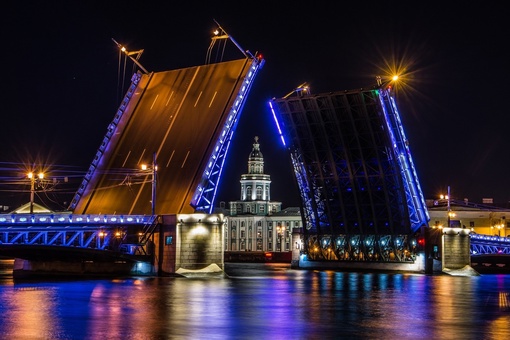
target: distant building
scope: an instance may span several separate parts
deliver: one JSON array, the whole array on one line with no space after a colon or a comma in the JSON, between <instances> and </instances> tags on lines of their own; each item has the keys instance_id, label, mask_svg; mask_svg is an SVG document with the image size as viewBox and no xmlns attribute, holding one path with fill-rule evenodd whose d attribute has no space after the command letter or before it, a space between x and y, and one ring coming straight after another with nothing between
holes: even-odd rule
<instances>
[{"instance_id":1,"label":"distant building","mask_svg":"<svg viewBox=\"0 0 510 340\"><path fill-rule=\"evenodd\" d=\"M447 227L449 218L451 227L464 228L469 229L473 232L479 234L498 236L505 237L510 237L510 209L500 207L490 204L488 200L484 199L481 204L470 202L466 199L462 201L451 199L449 203L445 198L438 200L427 200L427 206L430 218L429 227L434 228L438 228Z\"/></svg>"},{"instance_id":2,"label":"distant building","mask_svg":"<svg viewBox=\"0 0 510 340\"><path fill-rule=\"evenodd\" d=\"M282 203L278 201L271 201L270 188L271 182L270 175L264 173L264 159L256 136L248 160L248 173L242 175L240 180L241 188L241 195L240 200L229 202L229 210L225 233L225 251L249 251L272 252L289 252L296 247L301 247L301 244L292 244L292 236L293 232L302 228L302 222L300 209L296 207L291 207L281 210Z\"/></svg>"}]
</instances>

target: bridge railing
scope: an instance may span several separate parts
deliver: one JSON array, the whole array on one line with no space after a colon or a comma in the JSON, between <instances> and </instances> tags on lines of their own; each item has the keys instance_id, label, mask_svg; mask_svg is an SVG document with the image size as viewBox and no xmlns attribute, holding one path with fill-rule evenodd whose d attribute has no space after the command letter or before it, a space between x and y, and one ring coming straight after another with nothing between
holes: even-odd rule
<instances>
[{"instance_id":1,"label":"bridge railing","mask_svg":"<svg viewBox=\"0 0 510 340\"><path fill-rule=\"evenodd\" d=\"M138 225L143 225L152 222L153 216L149 215L89 215L79 215L63 213L61 214L57 213L45 214L36 213L38 214L0 214L0 228L4 226L23 225L31 224L42 225L49 225L47 226L65 224L74 225L96 225L100 224L105 225L117 225L121 224Z\"/></svg>"},{"instance_id":2,"label":"bridge railing","mask_svg":"<svg viewBox=\"0 0 510 340\"><path fill-rule=\"evenodd\" d=\"M136 255L150 255L151 250L147 248L148 241L157 226L159 220L157 215L117 215L91 214L83 215L67 213L52 213L44 214L39 213L35 214L0 214L0 247L7 251L10 246L56 246L115 251L125 254Z\"/></svg>"},{"instance_id":3,"label":"bridge railing","mask_svg":"<svg viewBox=\"0 0 510 340\"><path fill-rule=\"evenodd\" d=\"M510 237L505 237L489 235L479 234L470 234L471 248L471 255L494 254L510 254Z\"/></svg>"}]
</instances>

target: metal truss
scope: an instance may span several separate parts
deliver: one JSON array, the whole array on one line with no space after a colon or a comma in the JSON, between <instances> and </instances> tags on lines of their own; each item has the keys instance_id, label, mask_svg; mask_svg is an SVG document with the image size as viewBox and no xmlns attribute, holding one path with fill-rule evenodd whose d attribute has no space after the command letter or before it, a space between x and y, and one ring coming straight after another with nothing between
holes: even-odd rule
<instances>
[{"instance_id":1,"label":"metal truss","mask_svg":"<svg viewBox=\"0 0 510 340\"><path fill-rule=\"evenodd\" d=\"M101 250L112 250L135 255L146 255L145 245L154 231L159 221L156 216L134 215L123 216L115 215L84 215L62 214L14 214L10 215L0 215L0 247L6 250L11 246L54 246Z\"/></svg>"},{"instance_id":2,"label":"metal truss","mask_svg":"<svg viewBox=\"0 0 510 340\"><path fill-rule=\"evenodd\" d=\"M427 225L426 213L416 221L416 210L423 212L424 199L418 210L410 197L422 195L413 168L403 132L395 106L385 113L387 102L380 98L381 92L377 90L351 91L314 95L303 95L275 100L269 103L282 139L290 154L304 207L306 230L311 234L323 235L358 234L413 234L418 226ZM396 140L401 141L408 156L401 156L402 150L394 150Z\"/></svg>"},{"instance_id":3,"label":"metal truss","mask_svg":"<svg viewBox=\"0 0 510 340\"><path fill-rule=\"evenodd\" d=\"M501 254L505 254L510 255L510 238L504 237L486 235L474 234L470 234L470 251L471 255Z\"/></svg>"},{"instance_id":4,"label":"metal truss","mask_svg":"<svg viewBox=\"0 0 510 340\"><path fill-rule=\"evenodd\" d=\"M429 218L428 212L422 190L421 189L409 148L409 144L405 135L395 100L391 94L391 88L387 87L378 90L381 105L385 116L385 120L388 127L388 131L391 136L392 145L395 155L395 159L399 164L405 190L412 230L416 231L423 226L428 224Z\"/></svg>"},{"instance_id":5,"label":"metal truss","mask_svg":"<svg viewBox=\"0 0 510 340\"><path fill-rule=\"evenodd\" d=\"M429 217L395 101L389 87L380 87L368 90L360 90L311 95L306 91L296 91L295 95L273 100L269 103L282 141L290 154L303 205L305 251L310 259L321 260L388 261L409 261L415 259L416 243L413 235L423 226L428 224Z\"/></svg>"},{"instance_id":6,"label":"metal truss","mask_svg":"<svg viewBox=\"0 0 510 340\"><path fill-rule=\"evenodd\" d=\"M264 59L253 58L251 63L250 70L244 80L231 108L226 121L224 124L220 137L216 142L214 150L210 156L205 170L202 176L200 183L194 193L191 205L197 212L212 213L214 208L214 201L219 184L224 163L229 149L230 143L236 128L241 113L256 75L264 63Z\"/></svg>"},{"instance_id":7,"label":"metal truss","mask_svg":"<svg viewBox=\"0 0 510 340\"><path fill-rule=\"evenodd\" d=\"M405 235L311 235L304 240L307 247L308 259L318 261L361 261L384 262L411 262L415 261L418 249L416 239Z\"/></svg>"},{"instance_id":8,"label":"metal truss","mask_svg":"<svg viewBox=\"0 0 510 340\"><path fill-rule=\"evenodd\" d=\"M57 228L50 229L38 230L27 229L21 230L14 230L0 231L0 246L19 245L32 245L55 246L82 248L89 248L99 250L103 250L110 249L114 246L119 247L121 239L116 242L108 228L99 228L91 230L85 230L82 228L71 229ZM125 234L121 227L115 231L119 236Z\"/></svg>"}]
</instances>

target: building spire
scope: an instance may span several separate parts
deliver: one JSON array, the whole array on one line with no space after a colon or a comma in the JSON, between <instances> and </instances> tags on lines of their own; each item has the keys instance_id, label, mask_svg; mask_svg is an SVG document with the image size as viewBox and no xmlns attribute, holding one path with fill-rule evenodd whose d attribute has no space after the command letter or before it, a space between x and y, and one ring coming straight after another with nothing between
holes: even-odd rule
<instances>
[{"instance_id":1,"label":"building spire","mask_svg":"<svg viewBox=\"0 0 510 340\"><path fill-rule=\"evenodd\" d=\"M254 137L253 147L248 159L248 173L243 174L240 181L241 187L241 195L240 200L230 202L230 208L231 216L246 214L265 215L275 213L281 211L281 202L270 201L270 186L271 182L270 175L264 173L264 161L263 156L260 150L259 140L258 135Z\"/></svg>"},{"instance_id":2,"label":"building spire","mask_svg":"<svg viewBox=\"0 0 510 340\"><path fill-rule=\"evenodd\" d=\"M258 142L258 136L255 136L254 139L253 148L249 156L248 163L248 173L251 174L264 174L264 163L263 156L260 150L260 146Z\"/></svg>"}]
</instances>

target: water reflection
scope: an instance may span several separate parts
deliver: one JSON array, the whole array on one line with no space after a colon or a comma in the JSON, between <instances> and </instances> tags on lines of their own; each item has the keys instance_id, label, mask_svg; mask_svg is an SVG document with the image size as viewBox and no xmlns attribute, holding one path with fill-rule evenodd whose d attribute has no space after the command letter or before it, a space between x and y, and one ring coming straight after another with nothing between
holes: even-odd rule
<instances>
[{"instance_id":1,"label":"water reflection","mask_svg":"<svg viewBox=\"0 0 510 340\"><path fill-rule=\"evenodd\" d=\"M176 338L209 339L246 339L257 338L292 339L329 338L335 337L391 339L395 338L470 339L501 339L510 336L510 277L506 275L488 275L467 278L461 277L396 274L373 274L292 270L286 265L227 265L230 278L132 278L121 280L95 280L48 282L14 282L10 276L2 274L2 267L0 262L0 333L5 338L80 339L114 338L123 339L153 339Z\"/></svg>"}]
</instances>

